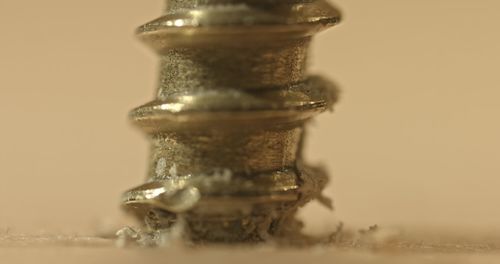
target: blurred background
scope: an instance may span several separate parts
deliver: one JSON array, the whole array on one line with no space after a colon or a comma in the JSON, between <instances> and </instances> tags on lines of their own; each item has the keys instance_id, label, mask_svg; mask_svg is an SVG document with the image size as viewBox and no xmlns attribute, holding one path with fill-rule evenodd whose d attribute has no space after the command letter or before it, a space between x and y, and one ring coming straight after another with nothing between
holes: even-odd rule
<instances>
[{"instance_id":1,"label":"blurred background","mask_svg":"<svg viewBox=\"0 0 500 264\"><path fill-rule=\"evenodd\" d=\"M329 226L340 220L350 227L359 228L375 224L383 226L455 228L489 231L500 229L500 105L498 101L500 94L500 42L498 12L500 2L495 0L377 0L335 0L336 4L345 12L342 25L316 37L311 54L311 71L323 73L342 87L342 99L334 114L324 114L311 125L306 155L312 163L325 165L332 174L332 182L327 193L334 198L336 209L333 215L313 206L304 212L316 227ZM61 0L28 1L0 0L0 230L29 233L38 231L90 234L100 227L120 222L119 197L123 191L142 182L145 176L148 146L144 136L128 124L127 114L130 109L152 99L157 79L156 57L133 37L135 27L160 16L164 1L98 0L73 1Z\"/></svg>"}]
</instances>

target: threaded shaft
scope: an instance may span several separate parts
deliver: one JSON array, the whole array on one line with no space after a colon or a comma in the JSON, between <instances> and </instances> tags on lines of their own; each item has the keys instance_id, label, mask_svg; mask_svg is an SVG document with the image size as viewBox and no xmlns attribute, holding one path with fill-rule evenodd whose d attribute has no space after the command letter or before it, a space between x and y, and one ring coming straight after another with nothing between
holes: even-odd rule
<instances>
[{"instance_id":1,"label":"threaded shaft","mask_svg":"<svg viewBox=\"0 0 500 264\"><path fill-rule=\"evenodd\" d=\"M287 232L298 232L298 222L293 218L297 208L320 195L327 179L322 171L302 165L301 153L304 125L310 118L332 106L336 99L335 87L321 78L306 75L307 50L313 34L338 22L338 12L323 0L289 0L167 0L167 10L165 15L139 28L138 36L159 54L161 63L160 81L155 100L132 111L131 120L150 136L152 144L151 159L146 184L126 192L123 198L124 206L145 221L150 230L166 229L181 218L187 223L187 238L196 241L261 241L270 236L280 236Z\"/></svg>"}]
</instances>

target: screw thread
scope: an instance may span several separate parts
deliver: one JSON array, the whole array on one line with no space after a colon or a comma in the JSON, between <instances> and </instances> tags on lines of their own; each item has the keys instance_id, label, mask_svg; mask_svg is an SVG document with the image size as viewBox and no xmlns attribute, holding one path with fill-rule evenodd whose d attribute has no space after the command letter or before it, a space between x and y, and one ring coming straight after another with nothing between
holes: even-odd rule
<instances>
[{"instance_id":1,"label":"screw thread","mask_svg":"<svg viewBox=\"0 0 500 264\"><path fill-rule=\"evenodd\" d=\"M186 223L186 233L189 239L196 241L260 241L289 232L298 232L300 224L293 218L298 207L319 196L327 181L326 174L321 170L305 166L302 161L302 147L305 123L317 114L329 108L335 103L337 96L335 86L320 77L306 75L307 52L312 35L339 22L339 13L325 1L233 0L167 0L167 11L165 15L139 28L137 36L159 54L161 63L160 79L156 97L153 101L133 110L131 114L132 121L149 135L152 144L151 159L146 183L125 193L123 199L124 206L146 222L150 230L167 229L181 217Z\"/></svg>"}]
</instances>

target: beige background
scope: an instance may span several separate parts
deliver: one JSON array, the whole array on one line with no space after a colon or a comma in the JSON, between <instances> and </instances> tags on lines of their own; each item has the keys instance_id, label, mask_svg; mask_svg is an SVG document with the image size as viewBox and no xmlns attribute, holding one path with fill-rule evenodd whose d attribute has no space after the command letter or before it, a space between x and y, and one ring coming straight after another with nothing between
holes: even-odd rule
<instances>
[{"instance_id":1,"label":"beige background","mask_svg":"<svg viewBox=\"0 0 500 264\"><path fill-rule=\"evenodd\" d=\"M353 228L376 224L387 226L425 226L496 230L500 228L500 158L499 87L500 41L498 13L500 2L495 0L336 0L346 14L342 25L317 37L312 54L312 68L332 78L342 87L343 97L334 115L325 114L312 126L307 152L311 161L325 164L332 173L333 182L328 192L335 198L336 210L334 216L312 208L306 215L321 214L313 221L318 226L331 226L334 219L340 219ZM102 225L119 223L118 199L122 191L140 183L144 177L148 145L142 135L130 127L126 119L128 110L152 99L157 72L155 56L133 38L132 33L135 27L158 16L163 5L162 1L98 0L48 0L38 1L0 0L0 7L0 210L0 230L19 233L46 231L70 234L90 234Z\"/></svg>"}]
</instances>

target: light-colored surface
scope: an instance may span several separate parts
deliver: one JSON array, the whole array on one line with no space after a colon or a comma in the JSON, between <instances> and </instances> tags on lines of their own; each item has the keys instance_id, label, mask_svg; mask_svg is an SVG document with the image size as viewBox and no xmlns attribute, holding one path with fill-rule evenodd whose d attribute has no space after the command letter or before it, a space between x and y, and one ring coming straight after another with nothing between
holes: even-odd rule
<instances>
[{"instance_id":1,"label":"light-colored surface","mask_svg":"<svg viewBox=\"0 0 500 264\"><path fill-rule=\"evenodd\" d=\"M0 235L0 259L6 260L10 263L27 263L35 260L39 263L146 263L162 261L175 261L175 263L256 263L302 263L306 262L321 263L330 263L334 262L345 263L449 263L497 263L500 256L497 251L491 251L480 245L453 244L414 243L397 246L380 243L369 245L356 243L349 245L335 248L318 246L304 249L294 248L279 248L271 244L254 247L233 247L229 250L219 246L191 248L182 247L179 243L173 243L169 247L154 250L134 247L116 248L112 240L92 237L58 236L26 236Z\"/></svg>"},{"instance_id":2,"label":"light-colored surface","mask_svg":"<svg viewBox=\"0 0 500 264\"><path fill-rule=\"evenodd\" d=\"M282 251L265 249L261 250L233 250L230 255L225 249L188 251L172 249L160 251L146 250L124 250L105 248L81 248L77 249L53 248L38 248L36 249L5 249L0 254L3 259L11 259L10 264L25 263L36 261L46 263L105 263L155 263L159 261L181 263L233 263L250 264L255 262L257 255L260 263L264 264L285 263L289 264L312 263L322 264L335 263L355 264L364 263L398 264L402 263L413 264L450 264L469 263L494 264L498 263L499 255L468 255L464 254L444 255L436 255L424 254L416 256L411 255L386 253L376 254L369 252L349 251L345 252L341 251L307 250L288 250Z\"/></svg>"},{"instance_id":3,"label":"light-colored surface","mask_svg":"<svg viewBox=\"0 0 500 264\"><path fill-rule=\"evenodd\" d=\"M341 219L350 227L364 227L374 224L385 226L428 226L500 232L499 190L500 154L499 90L500 38L497 12L500 2L493 0L424 0L418 1L402 0L337 0L337 4L346 12L343 24L316 39L312 55L313 68L336 80L343 89L343 98L334 115L324 115L312 126L307 151L311 161L325 163L334 178L330 191L336 202L335 219ZM130 128L126 119L126 111L152 98L157 72L154 56L135 40L131 34L135 27L159 15L163 4L161 0L151 1L67 1L59 0L31 1L1 0L0 5L0 27L2 42L0 52L0 109L2 123L0 135L0 228L18 233L45 232L71 234L89 234L103 226L119 222L118 198L121 192L141 181L146 165L147 145L140 133ZM324 213L314 209L309 211L316 228L331 225ZM37 254L56 256L57 250ZM19 248L4 253L18 255ZM90 258L100 253L84 251Z\"/></svg>"},{"instance_id":4,"label":"light-colored surface","mask_svg":"<svg viewBox=\"0 0 500 264\"><path fill-rule=\"evenodd\" d=\"M153 263L164 262L187 263L231 263L252 264L258 259L259 263L266 264L285 263L289 264L312 263L344 263L348 264L369 263L398 264L403 263L414 264L434 264L483 263L498 263L498 255L468 255L464 254L438 255L423 254L416 256L404 254L378 253L369 252L326 250L319 249L309 250L282 250L270 249L234 250L230 253L223 249L188 250L170 249L161 251L132 249L125 250L105 248L48 248L14 249L10 248L0 252L0 258L9 259L11 264L36 262L51 263L130 263Z\"/></svg>"}]
</instances>

